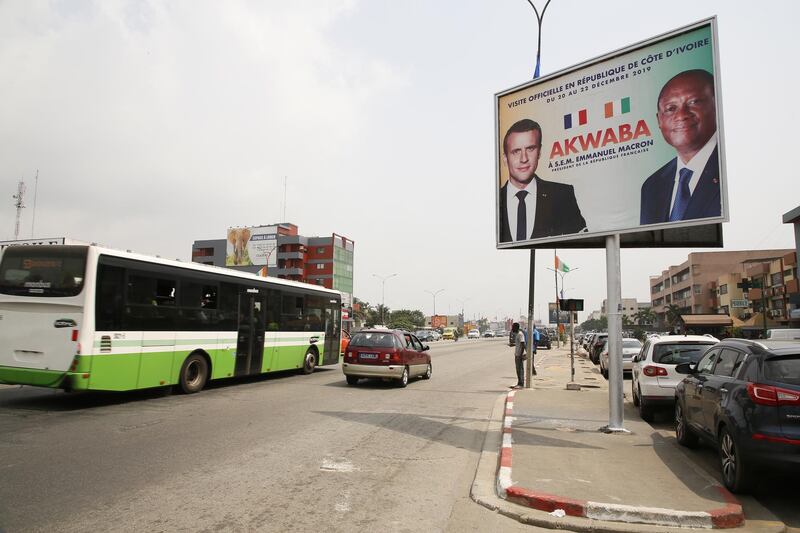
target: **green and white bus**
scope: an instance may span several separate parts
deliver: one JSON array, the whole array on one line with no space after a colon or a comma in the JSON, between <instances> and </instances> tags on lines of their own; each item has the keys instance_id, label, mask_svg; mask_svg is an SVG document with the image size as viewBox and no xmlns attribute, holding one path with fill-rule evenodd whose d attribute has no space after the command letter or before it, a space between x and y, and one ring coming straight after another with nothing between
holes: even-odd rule
<instances>
[{"instance_id":1,"label":"green and white bus","mask_svg":"<svg viewBox=\"0 0 800 533\"><path fill-rule=\"evenodd\" d=\"M0 260L0 383L29 385L76 390L124 391L177 384L184 393L199 392L209 380L295 369L310 374L317 365L338 364L341 329L341 293L314 285L273 278L266 278L229 269L168 260L94 246L7 246Z\"/></svg>"}]
</instances>

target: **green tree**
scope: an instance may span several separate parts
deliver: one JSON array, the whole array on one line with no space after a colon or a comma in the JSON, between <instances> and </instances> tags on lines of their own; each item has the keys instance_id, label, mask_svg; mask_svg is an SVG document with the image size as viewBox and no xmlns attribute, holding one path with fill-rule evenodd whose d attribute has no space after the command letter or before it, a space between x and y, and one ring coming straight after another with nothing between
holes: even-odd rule
<instances>
[{"instance_id":1,"label":"green tree","mask_svg":"<svg viewBox=\"0 0 800 533\"><path fill-rule=\"evenodd\" d=\"M666 309L666 318L667 322L671 329L675 330L674 329L681 324L682 320L681 317L681 313L682 309L678 305L674 304L669 304Z\"/></svg>"},{"instance_id":2,"label":"green tree","mask_svg":"<svg viewBox=\"0 0 800 533\"><path fill-rule=\"evenodd\" d=\"M652 309L651 307L646 307L638 310L634 315L634 319L637 324L642 326L655 324L657 317L656 313Z\"/></svg>"},{"instance_id":3,"label":"green tree","mask_svg":"<svg viewBox=\"0 0 800 533\"><path fill-rule=\"evenodd\" d=\"M393 328L413 331L425 325L425 317L423 311L415 310L402 309L389 313L387 321L389 326Z\"/></svg>"}]
</instances>

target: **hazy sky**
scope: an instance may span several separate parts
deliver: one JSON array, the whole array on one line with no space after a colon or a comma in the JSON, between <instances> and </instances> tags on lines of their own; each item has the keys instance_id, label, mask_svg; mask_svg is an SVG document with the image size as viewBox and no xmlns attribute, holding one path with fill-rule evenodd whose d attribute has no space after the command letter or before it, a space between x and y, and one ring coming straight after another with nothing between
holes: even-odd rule
<instances>
[{"instance_id":1,"label":"hazy sky","mask_svg":"<svg viewBox=\"0 0 800 533\"><path fill-rule=\"evenodd\" d=\"M527 0L197 1L0 0L0 240L13 238L15 215L13 195L21 177L29 186L20 236L31 237L34 175L39 170L35 237L65 236L188 261L194 239L224 238L226 227L281 222L295 222L304 236L341 234L355 240L355 296L380 304L382 283L373 275L399 274L385 283L386 306L432 311L433 299L425 290L445 289L436 298L437 311L495 318L526 312L529 252L495 250L494 94L531 79L536 49L536 20ZM724 225L725 250L794 247L793 231L780 216L800 204L796 155L797 23L800 12L798 1L769 1L760 5L726 0L676 0L654 7L642 1L553 0L546 13L542 42L543 75L717 14L731 222ZM604 250L564 251L558 256L577 270L567 276L566 297L585 298L587 310L598 309L606 293ZM622 250L622 296L649 300L648 277L685 260L689 250ZM544 314L554 295L552 250L537 251L536 312Z\"/></svg>"}]
</instances>

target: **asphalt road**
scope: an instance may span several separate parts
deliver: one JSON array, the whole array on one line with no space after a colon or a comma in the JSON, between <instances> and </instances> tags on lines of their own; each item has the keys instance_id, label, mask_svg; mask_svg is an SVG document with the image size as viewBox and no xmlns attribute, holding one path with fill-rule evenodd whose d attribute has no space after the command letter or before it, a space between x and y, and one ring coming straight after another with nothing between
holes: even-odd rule
<instances>
[{"instance_id":1,"label":"asphalt road","mask_svg":"<svg viewBox=\"0 0 800 533\"><path fill-rule=\"evenodd\" d=\"M493 402L515 381L512 354L501 338L432 343L433 379L413 381L404 390L378 380L347 387L339 366L318 369L313 375L282 374L214 384L199 394L187 396L156 390L122 394L94 393L72 394L28 387L0 387L0 530L15 531L453 531L532 531L530 527L487 510L468 499Z\"/></svg>"}]
</instances>

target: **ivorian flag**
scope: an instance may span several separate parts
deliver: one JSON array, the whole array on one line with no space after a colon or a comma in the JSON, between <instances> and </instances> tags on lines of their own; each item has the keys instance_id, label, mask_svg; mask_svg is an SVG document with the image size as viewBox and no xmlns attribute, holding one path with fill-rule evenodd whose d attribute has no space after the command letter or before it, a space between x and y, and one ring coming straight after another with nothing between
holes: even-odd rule
<instances>
[{"instance_id":1,"label":"ivorian flag","mask_svg":"<svg viewBox=\"0 0 800 533\"><path fill-rule=\"evenodd\" d=\"M577 111L570 114L564 115L564 129L570 129L574 126L587 124L587 112L586 108L581 110Z\"/></svg>"},{"instance_id":2,"label":"ivorian flag","mask_svg":"<svg viewBox=\"0 0 800 533\"><path fill-rule=\"evenodd\" d=\"M630 112L630 97L624 97L624 98L605 103L604 110L604 114L605 118L616 116Z\"/></svg>"},{"instance_id":3,"label":"ivorian flag","mask_svg":"<svg viewBox=\"0 0 800 533\"><path fill-rule=\"evenodd\" d=\"M555 258L555 270L562 272L569 272L570 270L569 266L564 262L556 255Z\"/></svg>"}]
</instances>

